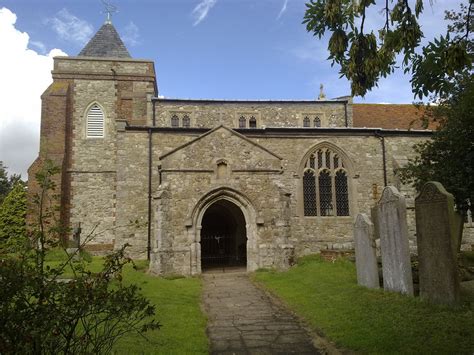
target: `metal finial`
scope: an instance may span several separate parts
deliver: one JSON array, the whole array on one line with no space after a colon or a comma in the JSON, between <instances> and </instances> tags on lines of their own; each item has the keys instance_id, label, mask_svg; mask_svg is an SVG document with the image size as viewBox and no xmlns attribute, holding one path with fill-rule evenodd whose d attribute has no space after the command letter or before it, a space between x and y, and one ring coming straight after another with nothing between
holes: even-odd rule
<instances>
[{"instance_id":1,"label":"metal finial","mask_svg":"<svg viewBox=\"0 0 474 355\"><path fill-rule=\"evenodd\" d=\"M323 100L327 97L326 96L324 92L324 89L323 84L320 84L320 92L318 98L318 100Z\"/></svg>"},{"instance_id":2,"label":"metal finial","mask_svg":"<svg viewBox=\"0 0 474 355\"><path fill-rule=\"evenodd\" d=\"M105 12L107 15L106 23L109 24L113 23L112 22L111 20L112 14L118 12L117 7L109 2L105 0L101 0L105 8Z\"/></svg>"}]
</instances>

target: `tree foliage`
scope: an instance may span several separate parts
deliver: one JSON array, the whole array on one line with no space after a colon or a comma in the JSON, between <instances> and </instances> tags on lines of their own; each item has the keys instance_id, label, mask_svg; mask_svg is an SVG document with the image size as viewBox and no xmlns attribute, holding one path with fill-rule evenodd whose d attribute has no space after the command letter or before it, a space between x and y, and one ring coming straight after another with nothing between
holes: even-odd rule
<instances>
[{"instance_id":1,"label":"tree foliage","mask_svg":"<svg viewBox=\"0 0 474 355\"><path fill-rule=\"evenodd\" d=\"M16 183L19 182L23 183L21 179L21 175L14 174L9 177L8 176L7 171L7 167L3 165L3 161L0 161L0 205Z\"/></svg>"},{"instance_id":2,"label":"tree foliage","mask_svg":"<svg viewBox=\"0 0 474 355\"><path fill-rule=\"evenodd\" d=\"M134 331L143 335L147 330L160 328L159 323L154 319L155 309L135 285L126 285L122 280L122 271L125 265L134 262L125 256L126 244L117 252L107 257L101 272L95 273L88 271L86 260L74 261L75 253L66 253L57 266L47 265L46 257L49 250L58 245L58 230L53 221L54 209L53 199L55 185L51 177L59 170L50 162L46 162L44 169L36 175L41 190L34 200L37 207L38 223L25 235L20 231L12 230L8 238L23 239L22 248L13 250L8 248L0 248L0 354L99 354L110 353L114 344L123 335ZM85 236L82 247L95 235Z\"/></svg>"},{"instance_id":3,"label":"tree foliage","mask_svg":"<svg viewBox=\"0 0 474 355\"><path fill-rule=\"evenodd\" d=\"M26 212L27 206L26 189L23 183L17 182L4 200L0 207L0 247L6 243L14 243L18 235L22 240L26 235Z\"/></svg>"},{"instance_id":4,"label":"tree foliage","mask_svg":"<svg viewBox=\"0 0 474 355\"><path fill-rule=\"evenodd\" d=\"M443 96L452 89L451 78L461 72L472 69L473 57L469 48L472 37L472 24L473 0L467 0L468 4L461 7L461 15L454 12L448 13L448 16L461 16L456 18L448 18L457 23L456 31L463 34L458 36L450 36L449 32L453 32L453 27L448 29L448 34L432 41L423 49L421 54L416 51L424 34L418 20L424 11L426 0L387 0L383 1L369 0L310 0L303 21L306 25L307 30L320 38L329 32L330 36L328 45L329 59L340 67L340 74L350 80L352 95L362 96L375 87L380 79L393 73L397 65L397 56L401 55L405 71L412 74L412 86L414 95L421 98L430 94ZM367 28L368 11L381 10L380 28Z\"/></svg>"}]
</instances>

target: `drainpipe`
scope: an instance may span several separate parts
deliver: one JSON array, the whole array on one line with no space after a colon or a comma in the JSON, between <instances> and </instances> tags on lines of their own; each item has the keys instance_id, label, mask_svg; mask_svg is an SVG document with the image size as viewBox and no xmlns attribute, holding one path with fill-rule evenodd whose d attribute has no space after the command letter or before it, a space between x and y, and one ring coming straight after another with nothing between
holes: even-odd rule
<instances>
[{"instance_id":1,"label":"drainpipe","mask_svg":"<svg viewBox=\"0 0 474 355\"><path fill-rule=\"evenodd\" d=\"M383 168L384 182L384 186L387 186L387 176L386 157L386 152L385 141L384 136L379 132L381 131L375 131L375 136L379 138L381 142L382 150Z\"/></svg>"},{"instance_id":2,"label":"drainpipe","mask_svg":"<svg viewBox=\"0 0 474 355\"><path fill-rule=\"evenodd\" d=\"M148 151L149 149L148 156L148 194L148 226L147 247L147 259L150 260L151 248L151 216L152 188L152 130L150 127L148 130Z\"/></svg>"},{"instance_id":3,"label":"drainpipe","mask_svg":"<svg viewBox=\"0 0 474 355\"><path fill-rule=\"evenodd\" d=\"M152 114L152 124L154 128L156 124L156 119L155 108L156 102L154 99L152 102L153 111Z\"/></svg>"}]
</instances>

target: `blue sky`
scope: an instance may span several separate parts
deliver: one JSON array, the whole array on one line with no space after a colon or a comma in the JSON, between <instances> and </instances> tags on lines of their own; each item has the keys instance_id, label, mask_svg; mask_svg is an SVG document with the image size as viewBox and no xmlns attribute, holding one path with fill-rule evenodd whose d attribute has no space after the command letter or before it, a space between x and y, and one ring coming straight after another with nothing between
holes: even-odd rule
<instances>
[{"instance_id":1,"label":"blue sky","mask_svg":"<svg viewBox=\"0 0 474 355\"><path fill-rule=\"evenodd\" d=\"M327 61L326 39L320 40L305 31L302 21L305 9L305 0L112 0L119 12L113 15L113 22L133 57L155 60L160 96L185 98L260 99L313 99L319 94L319 85L323 82L327 98L349 95L350 91L349 83L344 79L339 79L338 70ZM10 167L10 171L25 174L26 168L33 160L38 149L40 108L39 95L49 85L52 56L59 54L76 55L104 22L103 6L100 0L0 0L0 19L5 27L0 27L0 43L2 50L0 69L0 98L5 94L10 102L31 102L30 110L23 113L0 112L0 160ZM413 99L408 79L399 69L394 75L381 81L379 88L372 91L364 99L355 97L355 102L396 103L410 103ZM444 10L458 7L458 0L434 0L433 8L428 4L421 22L427 39L445 31ZM10 66L16 67L23 62L31 71L23 80L35 82L26 90L24 81L16 90L18 80ZM382 8L382 4L375 6L367 24L377 25L378 11ZM12 131L29 130L28 136L11 141ZM22 149L17 153L18 143ZM10 46L19 47L10 51Z\"/></svg>"}]
</instances>

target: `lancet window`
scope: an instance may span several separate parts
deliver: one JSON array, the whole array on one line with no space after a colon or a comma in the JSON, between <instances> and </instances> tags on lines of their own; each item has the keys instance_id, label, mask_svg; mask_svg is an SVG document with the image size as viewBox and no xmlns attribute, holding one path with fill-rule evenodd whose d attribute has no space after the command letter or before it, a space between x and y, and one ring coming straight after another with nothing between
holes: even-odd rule
<instances>
[{"instance_id":1,"label":"lancet window","mask_svg":"<svg viewBox=\"0 0 474 355\"><path fill-rule=\"evenodd\" d=\"M323 217L330 216L350 216L349 201L349 196L348 175L345 164L339 155L335 152L328 148L319 148L310 155L305 163L302 181L303 189L304 216L319 216Z\"/></svg>"}]
</instances>

